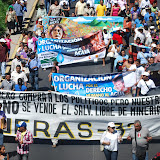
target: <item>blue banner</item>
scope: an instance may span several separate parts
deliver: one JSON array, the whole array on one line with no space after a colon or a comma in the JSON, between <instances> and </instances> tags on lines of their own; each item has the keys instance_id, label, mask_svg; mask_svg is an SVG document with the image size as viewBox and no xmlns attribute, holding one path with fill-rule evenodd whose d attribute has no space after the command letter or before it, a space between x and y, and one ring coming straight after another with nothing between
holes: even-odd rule
<instances>
[{"instance_id":1,"label":"blue banner","mask_svg":"<svg viewBox=\"0 0 160 160\"><path fill-rule=\"evenodd\" d=\"M129 87L133 86L136 82L135 73L133 72L129 72L125 73L121 73L98 75L73 75L54 73L52 75L52 85L55 89L56 91L67 94L71 94L84 96L89 97L99 97L103 98L110 97L115 97L124 96L124 95L129 93L130 91Z\"/></svg>"}]
</instances>

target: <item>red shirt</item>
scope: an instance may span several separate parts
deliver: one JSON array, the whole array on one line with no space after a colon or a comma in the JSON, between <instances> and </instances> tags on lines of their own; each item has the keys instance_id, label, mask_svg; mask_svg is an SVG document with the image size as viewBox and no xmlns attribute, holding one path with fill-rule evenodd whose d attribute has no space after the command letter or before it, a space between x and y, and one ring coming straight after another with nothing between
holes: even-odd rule
<instances>
[{"instance_id":1,"label":"red shirt","mask_svg":"<svg viewBox=\"0 0 160 160\"><path fill-rule=\"evenodd\" d=\"M116 33L114 33L113 36L112 40L113 38L113 40L117 40L119 45L122 44L123 44L122 37L122 36Z\"/></svg>"},{"instance_id":2,"label":"red shirt","mask_svg":"<svg viewBox=\"0 0 160 160\"><path fill-rule=\"evenodd\" d=\"M0 45L0 62L6 62L8 49L7 50L7 46L4 46Z\"/></svg>"},{"instance_id":3,"label":"red shirt","mask_svg":"<svg viewBox=\"0 0 160 160\"><path fill-rule=\"evenodd\" d=\"M131 52L129 50L129 54L133 56L134 61L138 60L137 59L137 54L139 53Z\"/></svg>"}]
</instances>

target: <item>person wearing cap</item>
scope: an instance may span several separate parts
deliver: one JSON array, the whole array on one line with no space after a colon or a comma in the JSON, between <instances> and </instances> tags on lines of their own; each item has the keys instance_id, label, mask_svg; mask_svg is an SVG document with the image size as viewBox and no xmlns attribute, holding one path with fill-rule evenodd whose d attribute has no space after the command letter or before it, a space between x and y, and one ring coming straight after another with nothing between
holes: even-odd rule
<instances>
[{"instance_id":1,"label":"person wearing cap","mask_svg":"<svg viewBox=\"0 0 160 160\"><path fill-rule=\"evenodd\" d=\"M12 60L11 67L11 73L14 71L16 71L16 66L19 65L21 66L21 54L20 53L16 53L16 57Z\"/></svg>"},{"instance_id":2,"label":"person wearing cap","mask_svg":"<svg viewBox=\"0 0 160 160\"><path fill-rule=\"evenodd\" d=\"M5 23L7 23L8 31L9 29L9 34L11 34L11 31L12 29L15 34L15 22L19 22L18 21L15 10L13 10L13 6L11 5L10 5L7 12L6 13Z\"/></svg>"},{"instance_id":3,"label":"person wearing cap","mask_svg":"<svg viewBox=\"0 0 160 160\"><path fill-rule=\"evenodd\" d=\"M38 71L40 67L40 60L35 56L35 52L32 52L30 57L28 61L29 71L30 71L29 78L31 84L32 90L33 91L37 91L39 89L38 82Z\"/></svg>"},{"instance_id":4,"label":"person wearing cap","mask_svg":"<svg viewBox=\"0 0 160 160\"><path fill-rule=\"evenodd\" d=\"M122 140L122 138L118 131L115 129L115 125L114 122L109 122L107 128L107 129L103 134L100 140L101 145L105 146L104 147L104 152L106 159L107 160L117 160L118 158L118 142L119 144Z\"/></svg>"},{"instance_id":5,"label":"person wearing cap","mask_svg":"<svg viewBox=\"0 0 160 160\"><path fill-rule=\"evenodd\" d=\"M83 10L85 10L85 15L92 16L94 16L95 12L94 12L93 8L91 8L89 3L87 3L87 7Z\"/></svg>"},{"instance_id":6,"label":"person wearing cap","mask_svg":"<svg viewBox=\"0 0 160 160\"><path fill-rule=\"evenodd\" d=\"M6 73L5 77L5 81L4 79L1 84L0 89L7 90L14 90L14 88L15 82L11 80L11 74L10 73Z\"/></svg>"},{"instance_id":7,"label":"person wearing cap","mask_svg":"<svg viewBox=\"0 0 160 160\"><path fill-rule=\"evenodd\" d=\"M23 11L24 4L21 3L20 0L17 0L17 4L16 2L13 7L16 12L17 20L18 18L17 27L17 32L19 32L19 28L20 26L20 31L22 31L22 27L23 17L24 12Z\"/></svg>"},{"instance_id":8,"label":"person wearing cap","mask_svg":"<svg viewBox=\"0 0 160 160\"><path fill-rule=\"evenodd\" d=\"M103 0L100 0L100 5L99 3L96 9L96 15L99 16L106 16L107 10L106 6L103 4Z\"/></svg>"},{"instance_id":9,"label":"person wearing cap","mask_svg":"<svg viewBox=\"0 0 160 160\"><path fill-rule=\"evenodd\" d=\"M129 133L128 138L127 136L127 140L132 141L132 160L148 160L148 155L149 141L153 140L152 139L152 138L148 129L144 127L142 127L141 122L139 120L135 120L134 122L134 126ZM145 150L144 155L141 155L141 157L137 157L136 154L136 150L137 146L144 147L146 151Z\"/></svg>"},{"instance_id":10,"label":"person wearing cap","mask_svg":"<svg viewBox=\"0 0 160 160\"><path fill-rule=\"evenodd\" d=\"M156 57L158 52L157 49L157 45L154 43L152 43L151 46L151 48L149 52L152 56L152 57Z\"/></svg>"},{"instance_id":11,"label":"person wearing cap","mask_svg":"<svg viewBox=\"0 0 160 160\"><path fill-rule=\"evenodd\" d=\"M137 91L137 97L141 96L139 95L143 96L147 96L147 94L152 88L156 88L155 83L154 84L153 80L149 79L149 75L151 75L147 72L145 72L141 75L143 75L142 79L138 82L137 87L138 88Z\"/></svg>"},{"instance_id":12,"label":"person wearing cap","mask_svg":"<svg viewBox=\"0 0 160 160\"><path fill-rule=\"evenodd\" d=\"M153 21L156 22L156 17L154 13L150 11L152 10L149 8L148 7L147 12L144 17L145 22L147 23L149 20L150 16L154 17L153 18Z\"/></svg>"},{"instance_id":13,"label":"person wearing cap","mask_svg":"<svg viewBox=\"0 0 160 160\"><path fill-rule=\"evenodd\" d=\"M16 133L16 136L15 141L18 142L17 151L18 160L27 160L29 156L29 144L32 144L33 142L33 138L32 134L28 129L27 131L27 126L26 122L22 121L18 124L16 124L16 126L18 129Z\"/></svg>"},{"instance_id":14,"label":"person wearing cap","mask_svg":"<svg viewBox=\"0 0 160 160\"><path fill-rule=\"evenodd\" d=\"M47 12L45 8L44 7L44 3L42 3L44 2L40 3L40 5L38 9L36 17L37 19L42 18L46 16L47 16Z\"/></svg>"},{"instance_id":15,"label":"person wearing cap","mask_svg":"<svg viewBox=\"0 0 160 160\"><path fill-rule=\"evenodd\" d=\"M3 145L3 136L4 138L3 133L3 128L4 130L7 126L6 119L7 119L5 114L4 111L1 111L2 107L2 103L0 103L0 145Z\"/></svg>"},{"instance_id":16,"label":"person wearing cap","mask_svg":"<svg viewBox=\"0 0 160 160\"><path fill-rule=\"evenodd\" d=\"M3 78L5 78L6 65L6 61L8 61L8 48L6 44L5 45L6 41L4 38L1 38L0 41L0 59L1 73Z\"/></svg>"},{"instance_id":17,"label":"person wearing cap","mask_svg":"<svg viewBox=\"0 0 160 160\"><path fill-rule=\"evenodd\" d=\"M103 27L103 33L102 31L104 42L105 42L106 50L106 54L107 56L109 46L111 42L111 39L112 37L110 33L107 33L107 27ZM105 66L105 58L101 59L103 60L103 66Z\"/></svg>"},{"instance_id":18,"label":"person wearing cap","mask_svg":"<svg viewBox=\"0 0 160 160\"><path fill-rule=\"evenodd\" d=\"M22 66L18 65L16 66L16 70L11 73L11 79L16 83L14 84L18 84L18 80L20 77L23 81L25 86L27 86L27 84L28 78L27 78L25 73L22 71L21 72L21 67Z\"/></svg>"},{"instance_id":19,"label":"person wearing cap","mask_svg":"<svg viewBox=\"0 0 160 160\"><path fill-rule=\"evenodd\" d=\"M44 32L44 28L42 24L42 18L39 18L38 21L38 25L37 23L34 27L33 32L36 36L37 38L40 37L42 32Z\"/></svg>"}]
</instances>

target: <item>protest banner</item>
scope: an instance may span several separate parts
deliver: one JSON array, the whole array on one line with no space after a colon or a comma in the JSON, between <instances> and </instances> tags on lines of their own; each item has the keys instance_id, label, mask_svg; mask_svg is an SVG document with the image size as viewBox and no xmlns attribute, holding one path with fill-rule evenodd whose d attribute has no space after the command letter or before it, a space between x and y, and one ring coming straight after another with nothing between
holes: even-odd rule
<instances>
[{"instance_id":1,"label":"protest banner","mask_svg":"<svg viewBox=\"0 0 160 160\"><path fill-rule=\"evenodd\" d=\"M73 39L53 39L49 38L41 39L38 40L37 50L38 58L40 59L42 68L52 67L53 65L53 61L58 61L59 63L59 65L63 65L80 62L92 60L96 58L104 58L105 56L106 50L104 41L102 39L102 32L100 31L96 31L98 32L88 34L86 36Z\"/></svg>"},{"instance_id":2,"label":"protest banner","mask_svg":"<svg viewBox=\"0 0 160 160\"><path fill-rule=\"evenodd\" d=\"M64 33L63 39L68 39L80 37L84 36L89 33L98 31L103 29L103 27L107 27L107 31L108 33L112 33L117 27L123 28L123 24L124 18L122 17L112 17L108 16L102 17L95 17L97 16L92 17L88 16L76 17L66 17L68 18L62 17L48 16L43 18L43 25L47 33L47 38L51 38L50 34L49 34L55 24L60 24L63 28Z\"/></svg>"},{"instance_id":3,"label":"protest banner","mask_svg":"<svg viewBox=\"0 0 160 160\"><path fill-rule=\"evenodd\" d=\"M54 73L52 75L52 86L54 86L55 90L62 93L69 94L79 95L83 96L92 97L102 97L100 98L114 97L125 96L125 95L130 93L130 88L128 87L132 87L136 82L136 76L135 72L127 72L125 73L106 74L102 75L70 75L66 74Z\"/></svg>"},{"instance_id":4,"label":"protest banner","mask_svg":"<svg viewBox=\"0 0 160 160\"><path fill-rule=\"evenodd\" d=\"M138 119L142 122L142 126L149 129L153 137L160 135L159 125L158 121L160 113L160 95L150 96L146 97L128 98L95 98L79 96L71 95L64 94L56 92L28 92L0 91L0 101L3 105L3 110L7 117L7 128L4 134L10 136L15 136L17 130L16 126L20 121L24 121L27 123L27 127L33 134L34 138L44 138L52 139L50 138L66 139L89 140L99 140L104 130L106 130L108 122L112 121L116 123L116 129L120 131L123 137L126 138L133 124L134 120Z\"/></svg>"}]
</instances>

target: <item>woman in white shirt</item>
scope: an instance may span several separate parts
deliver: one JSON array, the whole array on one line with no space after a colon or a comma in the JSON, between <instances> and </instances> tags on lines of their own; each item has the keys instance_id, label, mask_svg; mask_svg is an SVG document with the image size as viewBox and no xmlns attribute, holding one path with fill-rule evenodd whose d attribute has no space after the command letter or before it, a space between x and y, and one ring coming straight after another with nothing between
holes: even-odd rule
<instances>
[{"instance_id":1,"label":"woman in white shirt","mask_svg":"<svg viewBox=\"0 0 160 160\"><path fill-rule=\"evenodd\" d=\"M104 144L104 152L106 159L107 160L117 160L118 158L118 143L121 142L122 138L119 133L115 130L115 126L114 122L109 122L108 125L107 131L104 132L101 138L100 142L103 146Z\"/></svg>"}]
</instances>

